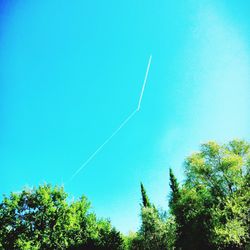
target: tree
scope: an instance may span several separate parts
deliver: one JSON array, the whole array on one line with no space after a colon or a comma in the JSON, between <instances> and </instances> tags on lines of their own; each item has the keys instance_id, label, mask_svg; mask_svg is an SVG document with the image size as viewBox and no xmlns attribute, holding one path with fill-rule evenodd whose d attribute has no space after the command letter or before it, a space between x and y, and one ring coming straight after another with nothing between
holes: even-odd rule
<instances>
[{"instance_id":1,"label":"tree","mask_svg":"<svg viewBox=\"0 0 250 250\"><path fill-rule=\"evenodd\" d=\"M172 214L175 216L177 224L177 236L176 247L183 249L244 249L249 241L249 161L250 147L248 143L239 140L235 140L224 145L220 145L215 142L210 142L206 143L201 146L201 151L193 154L185 160L185 167L186 179L179 191L179 195L178 199L174 198L175 183L174 178L170 176L172 191L170 206Z\"/></svg>"},{"instance_id":2,"label":"tree","mask_svg":"<svg viewBox=\"0 0 250 250\"><path fill-rule=\"evenodd\" d=\"M222 146L215 142L209 142L201 145L200 151L193 154L186 159L184 165L186 178L179 184L171 168L169 172L170 183L169 212L158 209L150 200L142 183L141 184L141 223L140 228L137 232L124 237L114 228L108 219L99 219L91 210L90 203L84 195L75 201L69 202L68 197L62 187L47 185L42 185L37 188L27 189L17 193L11 193L9 197L5 196L0 204L0 249L33 249L100 250L157 250L176 249L181 250L212 249L231 250L250 249L250 144L241 140L234 140Z\"/></svg>"},{"instance_id":3,"label":"tree","mask_svg":"<svg viewBox=\"0 0 250 250\"><path fill-rule=\"evenodd\" d=\"M55 249L55 246L59 245L61 249L66 246L64 240L69 224L65 217L67 214L68 207L66 203L66 197L67 197L62 188L57 187L53 188L49 185L39 186L39 189L30 190L28 189L24 190L20 193L12 193L8 199L6 196L0 206L0 221L1 219L0 233L1 243L5 249L14 249L27 248L30 246L34 249L38 248L41 249Z\"/></svg>"},{"instance_id":4,"label":"tree","mask_svg":"<svg viewBox=\"0 0 250 250\"><path fill-rule=\"evenodd\" d=\"M140 233L143 239L143 249L148 250L163 250L167 248L167 240L166 227L166 223L165 219L161 218L158 211L155 207L143 207L141 212L142 224L140 229Z\"/></svg>"},{"instance_id":5,"label":"tree","mask_svg":"<svg viewBox=\"0 0 250 250\"><path fill-rule=\"evenodd\" d=\"M108 220L98 220L93 212L90 212L90 204L86 197L82 196L79 200L69 203L66 201L68 196L64 191L62 187L53 187L49 185L42 185L37 188L25 190L19 193L11 193L10 197L5 196L3 200L0 204L0 246L4 249L89 249L109 249L120 250L123 246L123 240L119 232L114 229Z\"/></svg>"},{"instance_id":6,"label":"tree","mask_svg":"<svg viewBox=\"0 0 250 250\"><path fill-rule=\"evenodd\" d=\"M170 180L170 186L171 190L170 197L170 203L169 201L170 207L175 205L173 204L176 204L180 197L179 185L177 179L174 174L171 168L170 168L169 172Z\"/></svg>"},{"instance_id":7,"label":"tree","mask_svg":"<svg viewBox=\"0 0 250 250\"><path fill-rule=\"evenodd\" d=\"M142 203L143 208L144 207L151 207L151 205L145 189L142 183L141 182L141 186L140 184L141 188Z\"/></svg>"},{"instance_id":8,"label":"tree","mask_svg":"<svg viewBox=\"0 0 250 250\"><path fill-rule=\"evenodd\" d=\"M141 212L141 225L140 229L137 234L130 238L129 243L129 249L134 250L162 250L168 249L174 244L170 241L174 238L168 238L168 235L174 236L170 232L171 229L174 234L175 230L171 216L171 220L167 218L165 212L162 213L150 202L145 189L141 182L141 193L142 197Z\"/></svg>"}]
</instances>

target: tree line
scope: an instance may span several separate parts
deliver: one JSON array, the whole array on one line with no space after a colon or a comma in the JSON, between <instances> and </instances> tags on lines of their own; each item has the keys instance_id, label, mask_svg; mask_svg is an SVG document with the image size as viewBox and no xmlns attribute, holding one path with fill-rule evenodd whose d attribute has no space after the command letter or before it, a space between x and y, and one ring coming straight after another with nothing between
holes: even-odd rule
<instances>
[{"instance_id":1,"label":"tree line","mask_svg":"<svg viewBox=\"0 0 250 250\"><path fill-rule=\"evenodd\" d=\"M9 196L4 196L0 204L0 249L35 249L100 250L158 250L177 249L181 250L216 249L250 249L250 144L242 140L233 140L226 144L220 145L215 142L209 142L201 145L200 151L193 154L184 161L185 179L180 184L171 168L169 172L170 193L169 197L169 209L165 211L156 207L150 200L143 184L141 182L141 223L138 231L127 235L122 235L118 230L114 228L109 220L98 218L95 213L90 210L90 203L85 196L75 201L70 201L63 187L53 186L47 184L31 189L26 189L17 193L12 192Z\"/></svg>"}]
</instances>

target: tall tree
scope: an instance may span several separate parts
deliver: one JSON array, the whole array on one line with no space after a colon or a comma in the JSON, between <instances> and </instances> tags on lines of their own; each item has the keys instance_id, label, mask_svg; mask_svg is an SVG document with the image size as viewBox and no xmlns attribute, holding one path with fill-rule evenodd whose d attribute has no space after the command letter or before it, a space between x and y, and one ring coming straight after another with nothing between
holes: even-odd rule
<instances>
[{"instance_id":1,"label":"tall tree","mask_svg":"<svg viewBox=\"0 0 250 250\"><path fill-rule=\"evenodd\" d=\"M176 202L172 194L170 205L172 207L171 211L176 218L177 226L177 247L184 249L245 249L249 242L249 187L248 180L250 152L248 143L239 140L235 140L224 145L220 145L215 142L209 142L202 145L200 151L191 155L185 162L185 166L186 180L179 190L180 196ZM172 178L171 185L174 187L175 180Z\"/></svg>"},{"instance_id":2,"label":"tall tree","mask_svg":"<svg viewBox=\"0 0 250 250\"><path fill-rule=\"evenodd\" d=\"M170 186L171 190L170 195L170 203L169 201L170 207L173 207L177 202L180 197L179 183L178 183L177 179L174 174L171 168L169 170Z\"/></svg>"},{"instance_id":3,"label":"tall tree","mask_svg":"<svg viewBox=\"0 0 250 250\"><path fill-rule=\"evenodd\" d=\"M169 244L168 243L168 234L169 230L173 231L173 227L171 221L167 220L166 213L161 214L161 212L150 202L145 189L141 182L141 193L142 197L141 214L141 226L139 231L136 236L132 239L131 246L131 250L163 250L168 249Z\"/></svg>"},{"instance_id":4,"label":"tall tree","mask_svg":"<svg viewBox=\"0 0 250 250\"><path fill-rule=\"evenodd\" d=\"M143 208L144 207L151 207L151 204L148 197L145 189L143 184L142 183L140 184L141 188L142 203Z\"/></svg>"}]
</instances>

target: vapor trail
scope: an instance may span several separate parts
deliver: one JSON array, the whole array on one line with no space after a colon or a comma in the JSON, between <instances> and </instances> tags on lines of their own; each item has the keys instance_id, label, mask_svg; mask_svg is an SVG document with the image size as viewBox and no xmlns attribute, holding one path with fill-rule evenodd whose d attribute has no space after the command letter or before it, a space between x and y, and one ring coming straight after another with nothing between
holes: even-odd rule
<instances>
[{"instance_id":1,"label":"vapor trail","mask_svg":"<svg viewBox=\"0 0 250 250\"><path fill-rule=\"evenodd\" d=\"M77 174L92 160L105 145L121 130L131 118L139 111L137 109L133 111L120 125L104 142L103 144L98 147L96 151L91 154L90 156L72 176L69 181L72 181Z\"/></svg>"},{"instance_id":2,"label":"vapor trail","mask_svg":"<svg viewBox=\"0 0 250 250\"><path fill-rule=\"evenodd\" d=\"M142 89L139 100L137 108L131 113L128 116L118 127L96 150L96 151L92 153L89 157L75 172L68 181L67 183L72 181L86 165L88 165L90 161L94 158L111 139L119 132L140 109L140 107L144 91L147 80L147 78L151 62L152 57L150 54L150 56L146 72Z\"/></svg>"},{"instance_id":3,"label":"vapor trail","mask_svg":"<svg viewBox=\"0 0 250 250\"><path fill-rule=\"evenodd\" d=\"M148 73L150 68L152 56L151 54L150 56L146 72L143 85L142 88L142 89L139 100L137 109L139 112L140 108L142 99L144 92L145 86L147 81Z\"/></svg>"}]
</instances>

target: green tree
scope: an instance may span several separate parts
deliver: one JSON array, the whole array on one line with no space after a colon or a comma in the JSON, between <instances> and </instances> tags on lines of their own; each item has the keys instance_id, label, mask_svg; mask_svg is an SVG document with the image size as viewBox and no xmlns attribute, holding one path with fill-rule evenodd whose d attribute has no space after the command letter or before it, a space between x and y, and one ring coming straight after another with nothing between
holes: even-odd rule
<instances>
[{"instance_id":1,"label":"green tree","mask_svg":"<svg viewBox=\"0 0 250 250\"><path fill-rule=\"evenodd\" d=\"M162 250L167 248L167 239L166 222L164 217L164 219L160 217L158 210L154 207L143 207L141 212L142 224L140 229L140 233L143 239L143 249L148 250Z\"/></svg>"},{"instance_id":2,"label":"green tree","mask_svg":"<svg viewBox=\"0 0 250 250\"><path fill-rule=\"evenodd\" d=\"M151 204L148 197L145 189L143 184L142 183L140 184L141 188L142 203L143 208L144 207L151 207Z\"/></svg>"},{"instance_id":3,"label":"green tree","mask_svg":"<svg viewBox=\"0 0 250 250\"><path fill-rule=\"evenodd\" d=\"M24 190L20 193L12 193L8 199L6 196L0 206L0 221L1 219L0 233L1 243L5 249L18 249L22 248L26 249L30 246L35 249L39 247L41 249L54 249L59 244L61 248L65 247L65 243L64 239L68 228L68 222L65 218L67 215L67 208L66 197L67 197L62 188L57 187L53 188L47 184L34 190Z\"/></svg>"},{"instance_id":4,"label":"green tree","mask_svg":"<svg viewBox=\"0 0 250 250\"><path fill-rule=\"evenodd\" d=\"M245 249L249 241L249 157L249 144L243 141L235 140L224 145L220 145L215 142L209 142L201 146L201 151L193 154L185 160L185 169L186 179L179 191L179 197L175 200L173 192L175 188L172 189L172 194L170 202L171 212L175 216L177 224L177 236L176 247L182 249ZM175 182L172 176L171 186L174 187L173 182Z\"/></svg>"},{"instance_id":5,"label":"green tree","mask_svg":"<svg viewBox=\"0 0 250 250\"><path fill-rule=\"evenodd\" d=\"M174 204L176 204L180 197L179 184L176 177L175 176L171 168L170 168L169 172L170 182L171 193L170 194L170 200L169 202L170 206L174 206Z\"/></svg>"},{"instance_id":6,"label":"green tree","mask_svg":"<svg viewBox=\"0 0 250 250\"><path fill-rule=\"evenodd\" d=\"M132 240L131 238L129 244L131 250L163 250L167 249L173 245L173 236L175 229L172 222L173 222L172 218L168 219L165 212L162 213L150 202L144 187L141 183L142 206L141 204L141 225L140 229L137 234L133 235ZM168 238L169 234L172 238Z\"/></svg>"},{"instance_id":7,"label":"green tree","mask_svg":"<svg viewBox=\"0 0 250 250\"><path fill-rule=\"evenodd\" d=\"M233 250L240 249L250 249L250 144L241 140L234 140L221 146L215 142L209 142L202 145L200 151L193 154L187 158L184 164L186 177L181 185L177 180L172 170L169 171L170 185L171 190L169 200L170 214L158 209L151 202L142 183L141 184L141 223L139 231L124 237L112 226L110 221L105 219L98 219L91 209L89 201L83 196L78 200L70 202L62 187L53 187L49 185L43 185L33 189L26 189L18 193L11 193L9 197L5 196L0 204L0 249L31 249L104 250L147 250L180 249L184 250L213 249Z\"/></svg>"},{"instance_id":8,"label":"green tree","mask_svg":"<svg viewBox=\"0 0 250 250\"><path fill-rule=\"evenodd\" d=\"M137 232L129 232L129 234L123 236L124 240L124 249L127 250L140 250L141 248L140 249L141 242L139 238L139 236Z\"/></svg>"},{"instance_id":9,"label":"green tree","mask_svg":"<svg viewBox=\"0 0 250 250\"><path fill-rule=\"evenodd\" d=\"M110 222L104 219L98 220L93 212L90 212L90 204L84 195L79 200L69 203L67 201L67 195L61 187L53 187L49 185L44 185L33 189L24 190L19 193L11 193L10 197L5 196L3 200L0 204L0 245L2 249L89 249L109 249L120 250L123 246L123 240L119 232L112 227Z\"/></svg>"}]
</instances>

